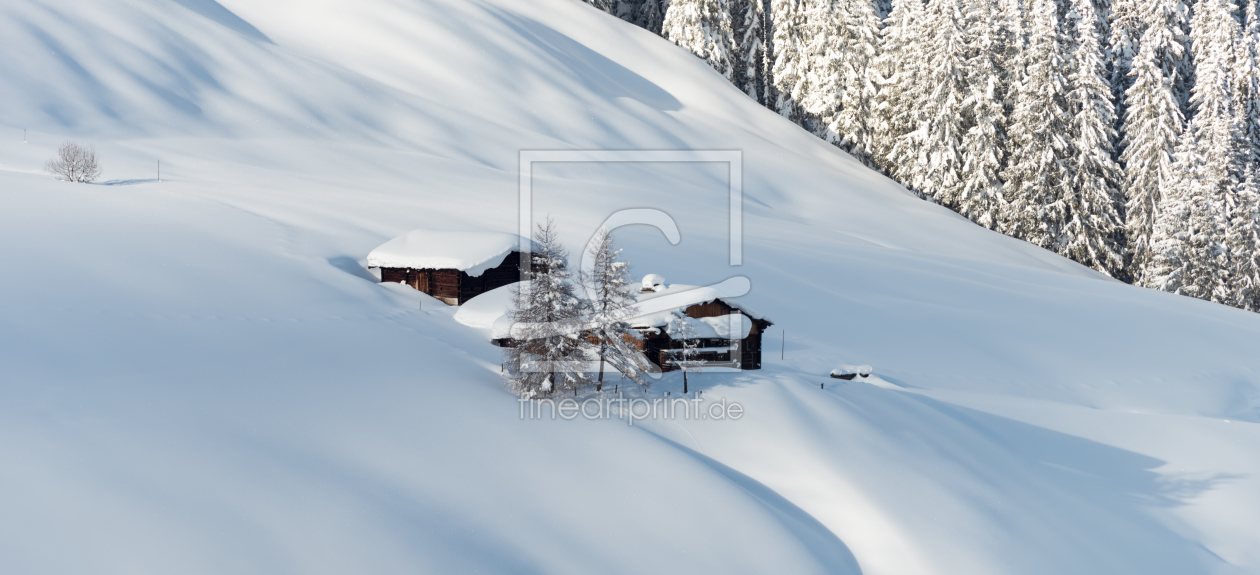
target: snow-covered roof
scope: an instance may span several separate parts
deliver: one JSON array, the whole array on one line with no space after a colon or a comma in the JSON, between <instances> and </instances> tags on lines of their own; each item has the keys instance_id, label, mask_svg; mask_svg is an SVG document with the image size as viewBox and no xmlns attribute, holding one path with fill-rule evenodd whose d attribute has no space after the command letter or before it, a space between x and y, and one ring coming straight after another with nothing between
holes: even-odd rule
<instances>
[{"instance_id":1,"label":"snow-covered roof","mask_svg":"<svg viewBox=\"0 0 1260 575\"><path fill-rule=\"evenodd\" d=\"M411 268L416 269L455 269L476 277L502 263L508 254L519 249L522 237L512 233L481 231L446 231L417 229L389 241L368 253L367 262L369 267Z\"/></svg>"},{"instance_id":2,"label":"snow-covered roof","mask_svg":"<svg viewBox=\"0 0 1260 575\"><path fill-rule=\"evenodd\" d=\"M720 300L727 305L755 318L771 321L766 317L755 312L742 302L734 298L747 293L746 285L729 281L712 286L695 286L676 284L671 284L656 291L640 293L637 285L631 294L636 300L639 313L630 320L631 325L638 327L653 327L666 325L673 316L674 311L685 309L690 306Z\"/></svg>"},{"instance_id":3,"label":"snow-covered roof","mask_svg":"<svg viewBox=\"0 0 1260 575\"><path fill-rule=\"evenodd\" d=\"M748 337L753 326L752 321L748 316L740 314L730 314L728 315L699 318L682 318L676 321L683 321L689 324L696 338L744 339Z\"/></svg>"},{"instance_id":4,"label":"snow-covered roof","mask_svg":"<svg viewBox=\"0 0 1260 575\"><path fill-rule=\"evenodd\" d=\"M662 327L678 319L674 312L696 305L720 299L728 305L745 313L703 318L686 318L698 338L742 339L748 337L753 325L752 318L765 319L732 298L746 293L746 285L729 281L713 286L701 287L673 284L654 292L640 293L637 283L630 292L640 313L629 320L630 325L637 327ZM455 314L454 319L471 327L491 330L491 339L510 337L513 323L507 313L513 306L512 290L521 285L527 292L530 282L509 284L481 294L464 303Z\"/></svg>"}]
</instances>

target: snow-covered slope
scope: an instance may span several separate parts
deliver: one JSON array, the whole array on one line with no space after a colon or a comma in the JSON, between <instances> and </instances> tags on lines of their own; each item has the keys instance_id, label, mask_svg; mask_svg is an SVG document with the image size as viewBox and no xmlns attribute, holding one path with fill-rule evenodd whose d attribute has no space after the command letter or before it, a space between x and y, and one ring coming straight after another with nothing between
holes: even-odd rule
<instances>
[{"instance_id":1,"label":"snow-covered slope","mask_svg":"<svg viewBox=\"0 0 1260 575\"><path fill-rule=\"evenodd\" d=\"M923 201L754 104L688 53L573 0L13 0L0 7L0 34L9 50L0 67L0 311L0 568L13 573L694 572L925 574L1260 573L1260 315L1120 284L1031 246L990 233ZM454 309L403 287L378 285L363 265L368 250L412 228L515 230L520 149L741 149L744 161L744 266L728 266L725 167L713 164L543 164L533 178L535 216L553 215L574 252L612 211L634 207L663 208L677 220L683 239L676 247L648 228L624 228L617 235L638 274L661 273L672 283L707 285L740 273L753 281L748 305L773 318L762 371L693 378L708 401L737 401L747 413L741 421L525 421L499 381L499 355L480 331L453 321ZM53 182L39 167L68 137L95 145L106 163L103 185ZM829 380L825 374L841 363L872 363L878 375L868 382ZM681 390L672 375L653 385L651 398Z\"/></svg>"}]
</instances>

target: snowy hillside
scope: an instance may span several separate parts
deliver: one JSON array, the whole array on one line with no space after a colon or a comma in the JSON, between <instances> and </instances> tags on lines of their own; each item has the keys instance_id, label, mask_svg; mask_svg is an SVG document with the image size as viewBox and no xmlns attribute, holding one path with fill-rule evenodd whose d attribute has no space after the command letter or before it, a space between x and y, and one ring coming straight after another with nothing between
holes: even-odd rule
<instances>
[{"instance_id":1,"label":"snowy hillside","mask_svg":"<svg viewBox=\"0 0 1260 575\"><path fill-rule=\"evenodd\" d=\"M11 0L0 7L0 31L10 55L0 65L0 462L0 571L16 573L622 573L1109 574L1260 573L1260 315L1126 285L1030 245L995 234L920 199L750 100L692 54L575 0ZM726 166L717 164L540 164L533 177L535 220L551 214L572 252L616 209L656 207L675 217L683 237L677 246L643 225L616 232L636 275L659 273L671 284L710 285L739 274L752 280L747 304L773 319L761 371L698 374L691 380L708 401L739 402L742 420L524 420L499 375L501 352L439 301L397 284L380 285L364 265L371 249L413 228L515 231L520 150L742 150L744 265L729 266ZM40 169L67 138L97 147L106 171L94 186L55 181ZM871 364L874 377L846 382L825 377L840 364ZM650 397L679 394L682 379L671 373L652 385Z\"/></svg>"}]
</instances>

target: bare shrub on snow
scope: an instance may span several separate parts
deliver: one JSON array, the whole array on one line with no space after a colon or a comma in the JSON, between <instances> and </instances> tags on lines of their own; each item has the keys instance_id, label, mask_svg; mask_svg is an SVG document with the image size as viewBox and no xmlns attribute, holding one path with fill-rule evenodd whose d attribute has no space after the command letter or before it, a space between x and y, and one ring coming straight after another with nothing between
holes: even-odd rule
<instances>
[{"instance_id":1,"label":"bare shrub on snow","mask_svg":"<svg viewBox=\"0 0 1260 575\"><path fill-rule=\"evenodd\" d=\"M72 182L87 183L94 181L102 172L94 149L81 146L74 142L66 142L59 147L57 156L46 163L45 169L58 179Z\"/></svg>"}]
</instances>

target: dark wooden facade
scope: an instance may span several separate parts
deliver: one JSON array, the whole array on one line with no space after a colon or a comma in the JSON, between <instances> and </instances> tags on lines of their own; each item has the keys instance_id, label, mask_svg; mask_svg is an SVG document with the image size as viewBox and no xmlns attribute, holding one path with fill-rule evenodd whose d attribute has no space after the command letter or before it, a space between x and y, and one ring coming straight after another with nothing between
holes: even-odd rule
<instances>
[{"instance_id":1,"label":"dark wooden facade","mask_svg":"<svg viewBox=\"0 0 1260 575\"><path fill-rule=\"evenodd\" d=\"M521 253L514 251L507 255L502 263L474 278L463 271L452 269L381 268L381 281L403 283L452 305L461 305L476 296L491 290L520 281Z\"/></svg>"},{"instance_id":2,"label":"dark wooden facade","mask_svg":"<svg viewBox=\"0 0 1260 575\"><path fill-rule=\"evenodd\" d=\"M708 365L753 370L760 369L762 361L761 353L763 332L773 323L752 316L719 300L693 305L683 312L690 318L718 317L733 314L745 315L751 319L753 324L748 336L741 340L730 340L718 338L701 338L696 342L699 348L728 348L728 351L708 351L696 353L695 358L706 361ZM673 360L683 347L683 341L671 339L662 326L641 330L643 336L641 345L646 357L664 371L679 369Z\"/></svg>"}]
</instances>

